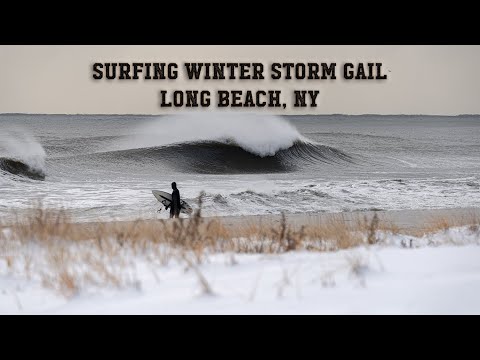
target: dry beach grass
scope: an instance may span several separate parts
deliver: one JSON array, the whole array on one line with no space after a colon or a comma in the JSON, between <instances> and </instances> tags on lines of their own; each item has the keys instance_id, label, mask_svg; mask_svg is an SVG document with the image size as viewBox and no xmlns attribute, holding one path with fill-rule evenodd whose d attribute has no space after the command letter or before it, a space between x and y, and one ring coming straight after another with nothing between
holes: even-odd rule
<instances>
[{"instance_id":1,"label":"dry beach grass","mask_svg":"<svg viewBox=\"0 0 480 360\"><path fill-rule=\"evenodd\" d=\"M387 234L408 233L415 236L447 230L452 227L467 225L478 228L480 221L475 214L453 219L443 217L433 218L422 227L406 231L395 225L393 221L380 217L375 213L371 216L359 216L346 218L344 214L332 214L319 221L310 221L303 224L289 222L286 216L282 215L277 222L268 223L249 220L228 225L217 218L203 218L201 212L201 195L197 209L190 219L120 222L75 223L65 210L53 210L38 206L26 213L17 215L14 222L0 224L0 271L9 274L21 274L29 278L40 279L43 285L69 297L91 287L136 288L141 286L137 278L137 260L141 259L153 271L174 261L180 262L195 273L205 293L212 293L211 288L199 269L199 265L208 261L209 255L216 253L232 253L232 264L236 253L277 254L295 250L312 251L333 251L364 245L381 244Z\"/></svg>"}]
</instances>

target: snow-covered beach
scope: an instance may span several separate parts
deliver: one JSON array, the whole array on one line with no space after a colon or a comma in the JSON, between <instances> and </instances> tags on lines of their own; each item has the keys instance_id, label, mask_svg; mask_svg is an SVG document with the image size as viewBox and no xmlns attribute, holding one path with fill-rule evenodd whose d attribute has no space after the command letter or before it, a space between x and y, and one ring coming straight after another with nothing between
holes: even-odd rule
<instances>
[{"instance_id":1,"label":"snow-covered beach","mask_svg":"<svg viewBox=\"0 0 480 360\"><path fill-rule=\"evenodd\" d=\"M180 248L164 243L141 242L139 234L119 231L111 241L104 239L99 246L96 239L80 241L44 238L19 240L8 227L2 229L0 265L0 313L5 314L480 314L480 227L475 224L432 229L433 220L458 218L468 222L467 215L473 219L478 209L450 210L441 211L395 212L378 215L381 224L387 216L393 221L404 222L394 233L378 227L375 231L375 244L368 244L367 233L362 234L364 241L341 248L332 247L325 251L303 242L292 250L270 247L206 248L191 246ZM252 225L252 219L226 219L226 226ZM424 219L432 219L431 230L421 236L425 223ZM279 218L261 219L264 227L276 224ZM315 221L320 229L328 214L318 214ZM298 214L295 219L287 217L287 224L301 224ZM236 239L245 242L268 242L264 239ZM313 225L312 215L304 216L303 222ZM310 239L308 243L315 244L315 239ZM211 242L206 236L202 241Z\"/></svg>"}]
</instances>

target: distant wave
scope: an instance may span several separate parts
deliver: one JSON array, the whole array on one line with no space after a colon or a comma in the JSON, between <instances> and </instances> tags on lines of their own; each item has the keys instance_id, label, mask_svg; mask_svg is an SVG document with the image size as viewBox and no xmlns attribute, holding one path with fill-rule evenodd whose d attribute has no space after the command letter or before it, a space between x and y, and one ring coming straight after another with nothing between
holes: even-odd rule
<instances>
[{"instance_id":1,"label":"distant wave","mask_svg":"<svg viewBox=\"0 0 480 360\"><path fill-rule=\"evenodd\" d=\"M3 131L0 137L0 169L11 174L23 176L37 180L45 180L45 162L46 154L41 144L32 136L22 129L17 128Z\"/></svg>"},{"instance_id":2,"label":"distant wave","mask_svg":"<svg viewBox=\"0 0 480 360\"><path fill-rule=\"evenodd\" d=\"M0 169L11 174L16 175L27 177L34 180L45 180L45 174L43 170L33 168L19 160L4 158L0 158Z\"/></svg>"}]
</instances>

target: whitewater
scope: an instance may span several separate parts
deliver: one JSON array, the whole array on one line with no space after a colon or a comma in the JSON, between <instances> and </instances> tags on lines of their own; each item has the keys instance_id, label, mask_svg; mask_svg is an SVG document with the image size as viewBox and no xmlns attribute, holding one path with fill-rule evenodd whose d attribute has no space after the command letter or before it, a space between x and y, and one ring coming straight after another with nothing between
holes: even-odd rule
<instances>
[{"instance_id":1,"label":"whitewater","mask_svg":"<svg viewBox=\"0 0 480 360\"><path fill-rule=\"evenodd\" d=\"M290 148L297 141L305 141L305 139L292 124L279 117L254 114L222 114L218 113L204 114L191 113L180 116L169 115L163 117L157 121L153 121L138 127L135 135L112 145L110 150L120 150L155 147L178 143L188 143L204 141L216 141L234 144L249 152L262 157L275 155L278 151Z\"/></svg>"}]
</instances>

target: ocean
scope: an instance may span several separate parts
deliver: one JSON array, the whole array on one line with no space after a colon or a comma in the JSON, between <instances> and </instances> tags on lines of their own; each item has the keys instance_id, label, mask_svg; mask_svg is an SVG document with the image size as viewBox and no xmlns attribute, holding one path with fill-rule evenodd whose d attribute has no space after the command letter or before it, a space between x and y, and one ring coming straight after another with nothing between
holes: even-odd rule
<instances>
[{"instance_id":1,"label":"ocean","mask_svg":"<svg viewBox=\"0 0 480 360\"><path fill-rule=\"evenodd\" d=\"M210 216L319 212L343 212L355 210L376 210L472 207L480 204L480 116L370 115L352 116L340 115L284 116L234 113L199 113L163 116L117 115L54 115L0 114L0 218L6 219L30 207L67 208L76 221L119 220L167 218L168 214L151 194L152 189L171 191L170 182L176 181L182 197L195 208L199 193L204 190L203 215Z\"/></svg>"}]
</instances>

